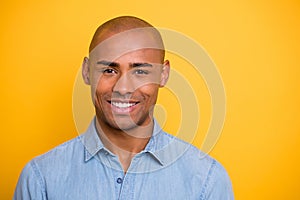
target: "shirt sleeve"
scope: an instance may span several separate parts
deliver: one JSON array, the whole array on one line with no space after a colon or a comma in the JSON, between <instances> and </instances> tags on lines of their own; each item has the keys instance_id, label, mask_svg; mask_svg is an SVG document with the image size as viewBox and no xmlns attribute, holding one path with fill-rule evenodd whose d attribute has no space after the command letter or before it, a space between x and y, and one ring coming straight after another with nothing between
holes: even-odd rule
<instances>
[{"instance_id":1,"label":"shirt sleeve","mask_svg":"<svg viewBox=\"0 0 300 200\"><path fill-rule=\"evenodd\" d=\"M14 194L13 200L46 200L45 189L43 182L42 176L41 176L36 164L32 161L31 160L23 169L18 181Z\"/></svg>"},{"instance_id":2,"label":"shirt sleeve","mask_svg":"<svg viewBox=\"0 0 300 200\"><path fill-rule=\"evenodd\" d=\"M226 171L221 164L220 165L217 161L213 162L213 163L211 168L209 174L207 181L207 186L205 194L205 200L234 200L234 198L231 181Z\"/></svg>"}]
</instances>

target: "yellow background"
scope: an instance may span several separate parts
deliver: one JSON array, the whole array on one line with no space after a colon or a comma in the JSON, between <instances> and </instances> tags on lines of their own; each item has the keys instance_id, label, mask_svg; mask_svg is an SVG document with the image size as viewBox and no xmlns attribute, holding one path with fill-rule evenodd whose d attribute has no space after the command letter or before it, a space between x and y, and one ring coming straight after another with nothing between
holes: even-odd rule
<instances>
[{"instance_id":1,"label":"yellow background","mask_svg":"<svg viewBox=\"0 0 300 200\"><path fill-rule=\"evenodd\" d=\"M227 102L227 112L225 124L221 137L213 150L209 153L223 164L231 177L236 199L248 200L271 199L300 199L299 185L300 175L300 129L299 120L300 106L299 81L300 63L300 2L296 1L208 1L188 0L180 2L165 0L142 1L138 0L124 1L119 0L109 1L74 1L68 0L36 1L5 0L0 3L1 28L0 35L1 50L0 54L1 114L1 129L0 150L1 154L0 187L0 199L11 199L16 182L23 167L30 159L77 135L72 112L72 97L73 87L82 59L87 53L90 40L97 26L108 19L120 15L135 15L144 19L156 26L168 28L179 31L193 38L205 48L215 62L222 76L226 90ZM193 142L198 147L201 143L197 136ZM172 123L168 123L166 129L173 130Z\"/></svg>"}]
</instances>

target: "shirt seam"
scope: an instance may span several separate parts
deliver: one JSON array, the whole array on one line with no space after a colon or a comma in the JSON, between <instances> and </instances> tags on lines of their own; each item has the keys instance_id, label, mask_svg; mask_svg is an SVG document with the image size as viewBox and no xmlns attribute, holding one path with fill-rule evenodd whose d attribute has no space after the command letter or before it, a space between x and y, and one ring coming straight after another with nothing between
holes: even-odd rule
<instances>
[{"instance_id":1,"label":"shirt seam","mask_svg":"<svg viewBox=\"0 0 300 200\"><path fill-rule=\"evenodd\" d=\"M208 174L206 180L205 180L203 188L200 195L200 200L205 200L205 195L207 191L207 189L209 185L209 183L211 179L211 177L213 173L213 171L216 166L216 162L214 159L208 172Z\"/></svg>"},{"instance_id":2,"label":"shirt seam","mask_svg":"<svg viewBox=\"0 0 300 200\"><path fill-rule=\"evenodd\" d=\"M35 175L36 176L39 183L40 184L43 196L43 200L44 198L44 197L46 194L45 182L43 178L39 169L38 168L37 164L34 160L30 163Z\"/></svg>"}]
</instances>

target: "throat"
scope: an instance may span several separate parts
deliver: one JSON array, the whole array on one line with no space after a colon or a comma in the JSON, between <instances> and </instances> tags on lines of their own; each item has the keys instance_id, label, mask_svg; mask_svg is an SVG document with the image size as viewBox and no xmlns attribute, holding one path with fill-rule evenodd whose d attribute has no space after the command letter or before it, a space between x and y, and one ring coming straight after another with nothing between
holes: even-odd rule
<instances>
[{"instance_id":1,"label":"throat","mask_svg":"<svg viewBox=\"0 0 300 200\"><path fill-rule=\"evenodd\" d=\"M125 153L117 154L119 160L122 166L124 172L125 174L128 170L130 166L132 159L136 154L137 153L126 152L128 153Z\"/></svg>"},{"instance_id":2,"label":"throat","mask_svg":"<svg viewBox=\"0 0 300 200\"><path fill-rule=\"evenodd\" d=\"M130 165L132 158L138 153L144 150L150 139L152 135L153 129L153 123L150 124L144 127L139 127L132 131L125 131L114 129L112 129L101 124L96 119L96 126L98 133L100 139L105 147L118 157L121 164L125 173L126 173Z\"/></svg>"}]
</instances>

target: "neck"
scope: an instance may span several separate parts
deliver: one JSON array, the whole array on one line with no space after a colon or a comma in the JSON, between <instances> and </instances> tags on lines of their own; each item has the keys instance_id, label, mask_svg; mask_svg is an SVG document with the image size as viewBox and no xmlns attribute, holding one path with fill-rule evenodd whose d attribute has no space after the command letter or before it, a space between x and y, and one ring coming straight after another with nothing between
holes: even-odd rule
<instances>
[{"instance_id":1,"label":"neck","mask_svg":"<svg viewBox=\"0 0 300 200\"><path fill-rule=\"evenodd\" d=\"M106 148L116 155L117 155L120 161L123 166L124 171L126 172L134 155L144 150L152 135L153 129L153 119L145 126L137 126L129 130L123 131L125 130L116 129L111 127L102 121L101 119L97 118L96 123L96 127L98 131L99 136L102 142Z\"/></svg>"}]
</instances>

